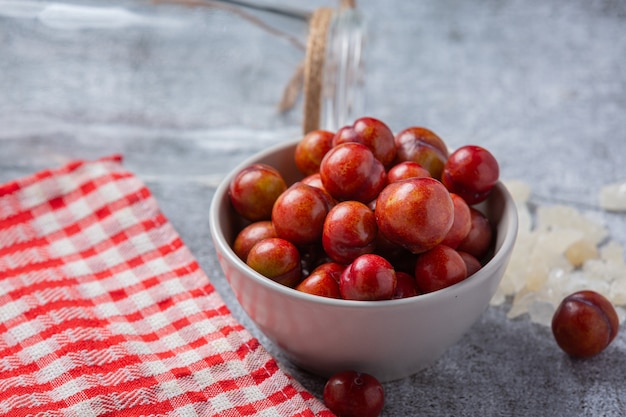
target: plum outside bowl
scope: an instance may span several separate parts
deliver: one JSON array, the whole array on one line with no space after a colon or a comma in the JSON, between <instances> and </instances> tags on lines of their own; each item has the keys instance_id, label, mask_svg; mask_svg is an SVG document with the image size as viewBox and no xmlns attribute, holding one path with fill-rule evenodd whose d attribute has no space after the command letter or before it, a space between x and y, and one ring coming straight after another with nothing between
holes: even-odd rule
<instances>
[{"instance_id":1,"label":"plum outside bowl","mask_svg":"<svg viewBox=\"0 0 626 417\"><path fill-rule=\"evenodd\" d=\"M517 212L511 196L502 183L498 182L489 198L479 206L495 226L495 249L493 257L482 269L462 282L438 291L409 298L384 301L357 301L333 299L303 293L274 282L251 269L232 251L231 246L237 232L235 214L228 197L228 186L233 177L242 169L254 163L265 163L278 169L289 185L303 177L295 166L293 155L297 141L277 145L259 153L243 162L224 178L213 198L210 209L210 229L219 262L234 294L244 310L261 331L296 365L306 370L325 377L342 370L353 369L372 374L382 381L399 379L413 374L433 363L468 331L486 309L502 278L509 260L517 234Z\"/></svg>"}]
</instances>

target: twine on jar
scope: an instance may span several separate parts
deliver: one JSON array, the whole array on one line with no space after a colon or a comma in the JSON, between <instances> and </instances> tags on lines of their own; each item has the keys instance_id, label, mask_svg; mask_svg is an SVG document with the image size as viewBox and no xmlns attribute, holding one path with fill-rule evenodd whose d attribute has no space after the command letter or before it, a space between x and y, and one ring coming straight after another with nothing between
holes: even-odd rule
<instances>
[{"instance_id":1,"label":"twine on jar","mask_svg":"<svg viewBox=\"0 0 626 417\"><path fill-rule=\"evenodd\" d=\"M321 113L322 105L323 75L326 52L326 43L328 31L333 13L333 8L319 8L313 12L309 20L309 33L307 43L305 60L297 67L285 88L278 106L280 112L286 112L294 106L298 98L300 91L304 91L303 118L302 128L304 134L320 128ZM356 8L356 0L340 0L338 9Z\"/></svg>"},{"instance_id":2,"label":"twine on jar","mask_svg":"<svg viewBox=\"0 0 626 417\"><path fill-rule=\"evenodd\" d=\"M319 8L314 11L309 24L309 34L305 59L304 70L304 96L303 133L305 134L313 130L319 129L320 124L321 112L323 73L326 49L326 36L333 12L331 8Z\"/></svg>"},{"instance_id":3,"label":"twine on jar","mask_svg":"<svg viewBox=\"0 0 626 417\"><path fill-rule=\"evenodd\" d=\"M350 8L356 8L356 0L340 0L340 7L341 9Z\"/></svg>"}]
</instances>

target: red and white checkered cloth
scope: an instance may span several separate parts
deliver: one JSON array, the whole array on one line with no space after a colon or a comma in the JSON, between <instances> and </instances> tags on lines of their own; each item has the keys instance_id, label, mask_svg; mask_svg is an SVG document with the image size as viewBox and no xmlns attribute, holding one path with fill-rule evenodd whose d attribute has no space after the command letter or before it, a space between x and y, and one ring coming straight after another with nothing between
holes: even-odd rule
<instances>
[{"instance_id":1,"label":"red and white checkered cloth","mask_svg":"<svg viewBox=\"0 0 626 417\"><path fill-rule=\"evenodd\" d=\"M58 169L49 170L0 186L0 415L49 417L68 416L333 416L317 399L281 369L270 355L232 315L177 233L160 211L151 193L139 179L123 168L119 156L95 161L78 161Z\"/></svg>"}]
</instances>

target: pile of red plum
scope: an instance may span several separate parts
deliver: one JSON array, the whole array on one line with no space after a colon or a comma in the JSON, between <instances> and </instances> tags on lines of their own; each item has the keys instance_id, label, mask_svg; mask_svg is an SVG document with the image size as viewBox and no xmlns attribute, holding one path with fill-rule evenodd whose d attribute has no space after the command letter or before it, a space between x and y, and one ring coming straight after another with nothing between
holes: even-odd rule
<instances>
[{"instance_id":1,"label":"pile of red plum","mask_svg":"<svg viewBox=\"0 0 626 417\"><path fill-rule=\"evenodd\" d=\"M232 246L233 250L248 266L268 278L299 291L321 296L354 300L385 300L415 296L444 288L464 280L481 268L491 255L494 230L488 219L475 205L488 197L499 176L499 166L494 156L481 146L467 145L450 152L442 139L428 128L410 127L394 134L384 122L370 117L363 117L335 132L320 130L311 131L298 142L293 158L303 179L289 185L278 170L266 164L253 164L239 171L229 185L229 198L242 223Z\"/></svg>"}]
</instances>

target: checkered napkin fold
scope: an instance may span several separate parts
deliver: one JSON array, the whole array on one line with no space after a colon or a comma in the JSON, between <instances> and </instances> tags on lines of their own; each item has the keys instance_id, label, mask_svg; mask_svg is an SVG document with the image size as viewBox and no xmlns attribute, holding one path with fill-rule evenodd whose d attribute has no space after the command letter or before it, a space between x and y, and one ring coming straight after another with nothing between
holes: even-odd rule
<instances>
[{"instance_id":1,"label":"checkered napkin fold","mask_svg":"<svg viewBox=\"0 0 626 417\"><path fill-rule=\"evenodd\" d=\"M122 167L121 158L116 156L94 161L76 161L58 169L48 170L0 186L0 416L64 416L332 416L321 403L290 376L282 371L270 355L232 315L177 233L160 211L148 188L136 177Z\"/></svg>"}]
</instances>

